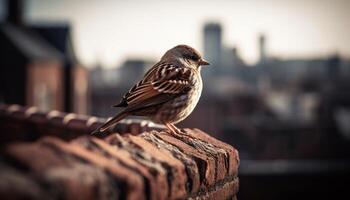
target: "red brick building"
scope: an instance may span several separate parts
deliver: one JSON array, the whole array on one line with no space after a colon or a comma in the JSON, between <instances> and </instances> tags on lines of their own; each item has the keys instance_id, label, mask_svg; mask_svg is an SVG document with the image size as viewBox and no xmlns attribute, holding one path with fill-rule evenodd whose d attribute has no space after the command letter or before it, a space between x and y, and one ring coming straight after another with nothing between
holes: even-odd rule
<instances>
[{"instance_id":1,"label":"red brick building","mask_svg":"<svg viewBox=\"0 0 350 200\"><path fill-rule=\"evenodd\" d=\"M21 16L21 1L8 1L8 21L0 26L0 50L2 59L0 59L0 103L13 103L23 105L35 106L42 110L48 111L54 109L69 112L75 112L83 114L87 114L88 88L88 71L80 64L75 55L71 37L71 31L69 25L64 24L62 25L51 24L39 25L26 25L22 23Z\"/></svg>"}]
</instances>

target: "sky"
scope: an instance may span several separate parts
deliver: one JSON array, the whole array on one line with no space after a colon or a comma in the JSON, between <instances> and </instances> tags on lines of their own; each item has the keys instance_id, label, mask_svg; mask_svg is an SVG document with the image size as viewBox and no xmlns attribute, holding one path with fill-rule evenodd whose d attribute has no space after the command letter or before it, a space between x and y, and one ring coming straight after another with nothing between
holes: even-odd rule
<instances>
[{"instance_id":1,"label":"sky","mask_svg":"<svg viewBox=\"0 0 350 200\"><path fill-rule=\"evenodd\" d=\"M226 1L222 0L179 0L175 1L165 0L66 0L28 0L26 4L25 20L31 23L43 23L50 22L71 24L73 29L73 39L78 58L87 66L92 66L99 62L106 67L115 67L121 64L128 57L134 58L138 57L158 60L166 50L178 44L188 44L203 51L203 37L202 32L205 22L220 22L223 27L223 44L228 47L237 47L242 58L249 64L254 64L258 58L257 38L260 33L264 33L267 37L267 51L269 55L282 58L302 58L322 56L338 53L343 56L350 57L350 0L239 0Z\"/></svg>"}]
</instances>

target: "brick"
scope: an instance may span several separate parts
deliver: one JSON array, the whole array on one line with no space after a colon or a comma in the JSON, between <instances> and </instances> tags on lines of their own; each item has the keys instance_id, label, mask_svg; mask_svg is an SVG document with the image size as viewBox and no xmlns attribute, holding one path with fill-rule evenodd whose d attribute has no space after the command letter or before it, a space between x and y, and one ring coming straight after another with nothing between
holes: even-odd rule
<instances>
[{"instance_id":1,"label":"brick","mask_svg":"<svg viewBox=\"0 0 350 200\"><path fill-rule=\"evenodd\" d=\"M122 194L128 199L132 200L145 199L145 196L143 191L144 187L142 177L134 173L130 170L122 166L118 163L111 160L103 156L94 153L78 145L71 143L66 143L61 140L54 138L50 138L48 137L41 140L41 142L55 147L65 153L70 154L100 168L107 170L120 184L117 186L121 189L125 189Z\"/></svg>"},{"instance_id":2,"label":"brick","mask_svg":"<svg viewBox=\"0 0 350 200\"><path fill-rule=\"evenodd\" d=\"M36 180L32 177L21 172L15 169L11 166L5 165L4 163L0 163L0 195L1 199L49 199L50 196L47 194L43 187L40 186Z\"/></svg>"},{"instance_id":3,"label":"brick","mask_svg":"<svg viewBox=\"0 0 350 200\"><path fill-rule=\"evenodd\" d=\"M104 141L96 138L89 137L83 137L73 141L73 143L77 143L83 145L87 147L93 151L100 154L108 154L109 159L114 159L121 163L124 166L132 170L137 173L144 178L146 193L148 199L166 199L166 194L158 189L158 185L162 184L162 181L155 176L151 174L146 166L142 165L134 160L133 160L131 156L128 152L123 149L110 145Z\"/></svg>"},{"instance_id":4,"label":"brick","mask_svg":"<svg viewBox=\"0 0 350 200\"><path fill-rule=\"evenodd\" d=\"M142 137L130 135L125 135L125 139L128 139L132 143L136 145L146 153L153 157L156 160L161 163L162 166L164 166L167 172L166 176L168 181L169 191L169 198L173 199L177 199L182 198L186 195L185 184L186 186L187 178L185 172L185 168L183 164L178 160L171 156L170 154L160 151L153 145L146 140L145 141Z\"/></svg>"},{"instance_id":5,"label":"brick","mask_svg":"<svg viewBox=\"0 0 350 200\"><path fill-rule=\"evenodd\" d=\"M119 199L120 194L125 191L120 191L120 188L114 184L113 178L101 168L81 162L82 163L75 163L70 167L54 167L50 169L45 172L45 178L47 182L51 184L50 188L58 192L62 199L69 199L73 200L78 198L79 199L89 200L100 199Z\"/></svg>"},{"instance_id":6,"label":"brick","mask_svg":"<svg viewBox=\"0 0 350 200\"><path fill-rule=\"evenodd\" d=\"M228 175L227 170L226 154L227 154L225 150L216 147L210 143L207 142L195 137L191 137L187 134L179 134L175 135L170 135L180 140L196 149L198 151L202 154L214 159L215 163L215 167L214 172L215 181L217 182L223 179Z\"/></svg>"},{"instance_id":7,"label":"brick","mask_svg":"<svg viewBox=\"0 0 350 200\"><path fill-rule=\"evenodd\" d=\"M169 187L167 181L167 177L166 175L167 171L160 161L153 157L148 153L139 148L135 148L135 145L131 144L129 141L122 137L118 134L114 134L110 136L104 140L110 144L125 151L131 156L133 160L142 165L148 168L149 172L158 180L158 184L157 189L163 193L167 198L169 195Z\"/></svg>"},{"instance_id":8,"label":"brick","mask_svg":"<svg viewBox=\"0 0 350 200\"><path fill-rule=\"evenodd\" d=\"M7 159L13 160L18 167L19 164L21 168L29 169L29 171L33 176L38 177L38 181L45 183L45 187L49 187L50 196L64 196L64 199L76 199L77 195L81 199L103 199L105 195L117 197L115 188L111 188L111 182L104 172L100 169L83 163L49 147L50 146L40 143L30 144L26 143L24 144L18 144L12 145L7 148Z\"/></svg>"},{"instance_id":9,"label":"brick","mask_svg":"<svg viewBox=\"0 0 350 200\"><path fill-rule=\"evenodd\" d=\"M158 137L169 144L170 144L176 147L181 151L192 158L196 163L198 168L198 171L200 175L200 179L201 187L206 187L214 184L215 182L215 162L214 158L208 156L203 154L195 148L187 144L180 140L169 135L165 132L160 132L157 134L157 138Z\"/></svg>"},{"instance_id":10,"label":"brick","mask_svg":"<svg viewBox=\"0 0 350 200\"><path fill-rule=\"evenodd\" d=\"M65 160L63 159L55 153L49 148L41 144L35 143L20 143L18 144L12 144L6 148L6 154L10 157L9 159L13 160L17 163L22 166L30 169L36 172L40 172L54 166L67 166L70 164Z\"/></svg>"},{"instance_id":11,"label":"brick","mask_svg":"<svg viewBox=\"0 0 350 200\"><path fill-rule=\"evenodd\" d=\"M230 176L234 176L238 174L239 158L238 151L233 147L232 146L221 141L198 129L190 130L192 129L184 129L187 134L192 137L195 138L199 139L215 146L224 150L229 155L225 157L228 158L228 173Z\"/></svg>"},{"instance_id":12,"label":"brick","mask_svg":"<svg viewBox=\"0 0 350 200\"><path fill-rule=\"evenodd\" d=\"M217 183L216 185L210 188L206 191L205 192L201 192L188 198L188 200L200 199L201 200L208 200L217 199L221 200L232 199L236 199L236 195L238 191L239 183L238 178L232 178L234 179L225 180L227 181Z\"/></svg>"},{"instance_id":13,"label":"brick","mask_svg":"<svg viewBox=\"0 0 350 200\"><path fill-rule=\"evenodd\" d=\"M142 137L151 143L158 148L158 150L171 155L175 158L182 162L185 167L185 170L187 178L186 189L187 193L194 193L198 192L200 185L200 176L198 170L197 164L196 163L192 158L181 151L176 147L172 145L167 143L155 136L158 132L154 131L150 132L144 133L140 136Z\"/></svg>"}]
</instances>

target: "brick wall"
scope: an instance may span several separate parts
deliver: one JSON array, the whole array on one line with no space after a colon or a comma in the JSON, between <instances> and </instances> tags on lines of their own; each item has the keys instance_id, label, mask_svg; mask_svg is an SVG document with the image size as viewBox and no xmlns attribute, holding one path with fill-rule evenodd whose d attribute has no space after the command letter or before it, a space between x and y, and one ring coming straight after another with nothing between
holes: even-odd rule
<instances>
[{"instance_id":1,"label":"brick wall","mask_svg":"<svg viewBox=\"0 0 350 200\"><path fill-rule=\"evenodd\" d=\"M0 129L2 146L0 164L0 196L6 199L150 199L234 199L238 190L238 167L239 161L238 152L231 146L220 141L197 129L183 129L183 134L175 136L163 130L161 126L142 121L123 121L107 134L99 138L90 136L89 133L100 125L104 120L93 117L62 113L54 111L47 113L38 112L35 108L25 108L13 105L9 106L0 106Z\"/></svg>"}]
</instances>

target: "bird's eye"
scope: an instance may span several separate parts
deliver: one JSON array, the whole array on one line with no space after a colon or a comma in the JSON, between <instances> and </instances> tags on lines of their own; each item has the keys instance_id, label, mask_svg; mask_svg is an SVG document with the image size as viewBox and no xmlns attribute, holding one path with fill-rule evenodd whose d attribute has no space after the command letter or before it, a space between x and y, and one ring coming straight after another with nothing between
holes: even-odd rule
<instances>
[{"instance_id":1,"label":"bird's eye","mask_svg":"<svg viewBox=\"0 0 350 200\"><path fill-rule=\"evenodd\" d=\"M199 60L199 57L198 56L193 54L194 55L187 55L186 58L190 60L197 61Z\"/></svg>"},{"instance_id":2,"label":"bird's eye","mask_svg":"<svg viewBox=\"0 0 350 200\"><path fill-rule=\"evenodd\" d=\"M190 57L192 58L191 59L195 61L196 61L200 58L198 56L194 55Z\"/></svg>"}]
</instances>

